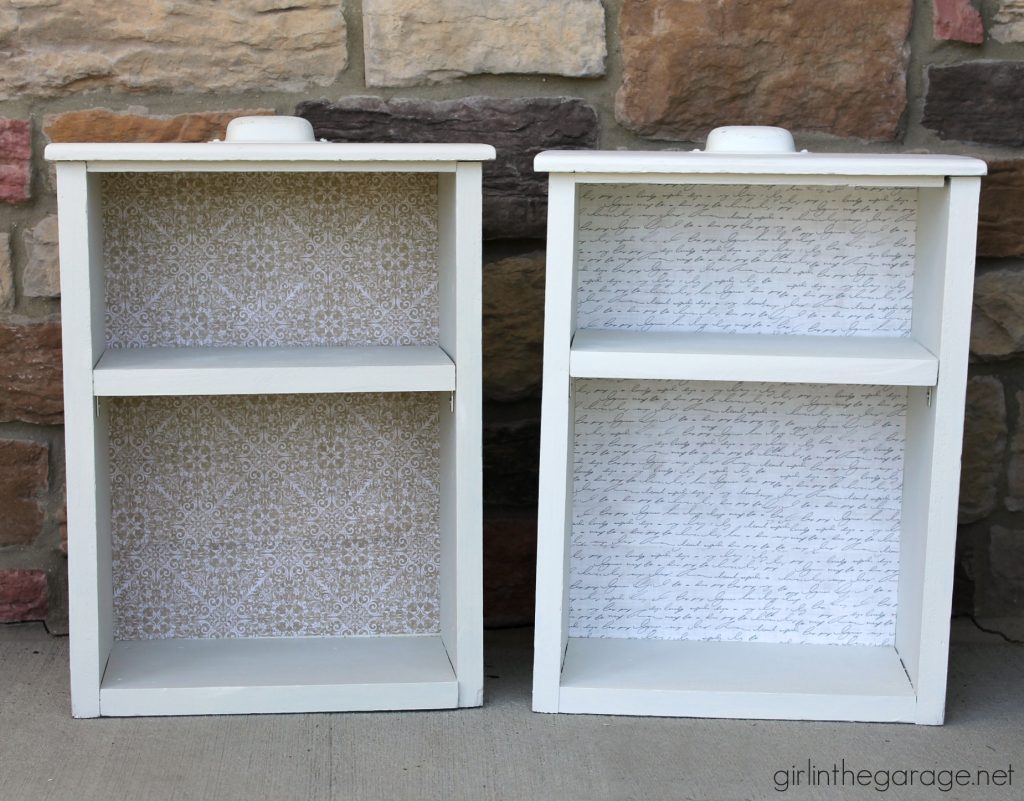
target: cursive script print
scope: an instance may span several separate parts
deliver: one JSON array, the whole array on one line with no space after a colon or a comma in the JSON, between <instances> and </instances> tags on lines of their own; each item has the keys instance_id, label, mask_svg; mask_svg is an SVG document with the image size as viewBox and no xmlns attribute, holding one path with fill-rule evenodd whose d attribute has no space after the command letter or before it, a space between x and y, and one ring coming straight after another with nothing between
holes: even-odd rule
<instances>
[{"instance_id":1,"label":"cursive script print","mask_svg":"<svg viewBox=\"0 0 1024 801\"><path fill-rule=\"evenodd\" d=\"M579 328L767 334L909 336L916 232L916 190L887 188L744 186L586 185L579 188L577 321Z\"/></svg>"},{"instance_id":2,"label":"cursive script print","mask_svg":"<svg viewBox=\"0 0 1024 801\"><path fill-rule=\"evenodd\" d=\"M880 645L894 642L906 401L905 388L715 382L577 380L575 388L574 483L570 589L570 636Z\"/></svg>"}]
</instances>

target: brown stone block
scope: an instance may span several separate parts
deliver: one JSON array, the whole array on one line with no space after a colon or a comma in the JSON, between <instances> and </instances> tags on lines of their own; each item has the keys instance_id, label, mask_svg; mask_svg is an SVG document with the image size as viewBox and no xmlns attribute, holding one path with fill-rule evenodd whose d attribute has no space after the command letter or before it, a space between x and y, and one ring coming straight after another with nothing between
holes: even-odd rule
<instances>
[{"instance_id":1,"label":"brown stone block","mask_svg":"<svg viewBox=\"0 0 1024 801\"><path fill-rule=\"evenodd\" d=\"M996 258L1024 256L1024 159L988 161L988 175L982 178L979 215L978 256Z\"/></svg>"},{"instance_id":2,"label":"brown stone block","mask_svg":"<svg viewBox=\"0 0 1024 801\"><path fill-rule=\"evenodd\" d=\"M482 3L464 0L362 0L366 86L405 86L434 83L477 74L537 73L573 76L597 76L604 73L605 45L605 11L600 0L488 0Z\"/></svg>"},{"instance_id":3,"label":"brown stone block","mask_svg":"<svg viewBox=\"0 0 1024 801\"><path fill-rule=\"evenodd\" d=\"M204 142L223 138L228 121L238 116L269 115L274 113L272 109L242 109L225 111L188 113L170 116L154 116L126 113L118 113L105 109L90 109L49 116L44 120L43 132L51 142L133 142L155 143L178 142Z\"/></svg>"},{"instance_id":4,"label":"brown stone block","mask_svg":"<svg viewBox=\"0 0 1024 801\"><path fill-rule=\"evenodd\" d=\"M1014 423L1014 430L1010 445L1010 456L1007 471L1007 494L1004 500L1005 508L1015 512L1024 511L1024 416L1024 391L1017 390L1015 397L1017 408L1017 413Z\"/></svg>"},{"instance_id":5,"label":"brown stone block","mask_svg":"<svg viewBox=\"0 0 1024 801\"><path fill-rule=\"evenodd\" d=\"M485 265L483 275L483 380L485 398L500 401L511 401L540 397L543 351L543 322L545 278L545 251L537 251L524 255L505 258Z\"/></svg>"},{"instance_id":6,"label":"brown stone block","mask_svg":"<svg viewBox=\"0 0 1024 801\"><path fill-rule=\"evenodd\" d=\"M311 85L331 84L347 63L346 34L342 0L236 0L232 2L154 2L147 0L24 1L4 4L0 17L0 38L4 46L4 56L0 61L0 98L60 96L104 89L134 92L295 91Z\"/></svg>"},{"instance_id":7,"label":"brown stone block","mask_svg":"<svg viewBox=\"0 0 1024 801\"><path fill-rule=\"evenodd\" d=\"M60 424L63 420L63 403L61 327L59 322L17 324L0 323L0 422L19 421L40 424Z\"/></svg>"},{"instance_id":8,"label":"brown stone block","mask_svg":"<svg viewBox=\"0 0 1024 801\"><path fill-rule=\"evenodd\" d=\"M57 521L59 529L60 539L60 549L63 554L67 555L68 551L68 537L67 514L67 503L65 501L57 515Z\"/></svg>"},{"instance_id":9,"label":"brown stone block","mask_svg":"<svg viewBox=\"0 0 1024 801\"><path fill-rule=\"evenodd\" d=\"M992 19L991 36L997 41L1007 43L1024 41L1024 0L1000 0L999 6Z\"/></svg>"},{"instance_id":10,"label":"brown stone block","mask_svg":"<svg viewBox=\"0 0 1024 801\"><path fill-rule=\"evenodd\" d=\"M979 576L976 586L978 613L982 615L1003 616L1019 616L1024 606L1024 529L993 525L989 531L987 559L984 560L987 575Z\"/></svg>"},{"instance_id":11,"label":"brown stone block","mask_svg":"<svg viewBox=\"0 0 1024 801\"><path fill-rule=\"evenodd\" d=\"M31 122L27 120L0 118L0 200L14 204L25 202L30 198L31 176Z\"/></svg>"},{"instance_id":12,"label":"brown stone block","mask_svg":"<svg viewBox=\"0 0 1024 801\"><path fill-rule=\"evenodd\" d=\"M777 125L793 129L875 140L895 139L906 104L906 73L912 0L877 0L868 7L858 0L625 0L619 21L624 75L616 97L616 117L623 126L648 138L695 141L717 126L743 124Z\"/></svg>"},{"instance_id":13,"label":"brown stone block","mask_svg":"<svg viewBox=\"0 0 1024 801\"><path fill-rule=\"evenodd\" d=\"M325 101L300 102L295 113L311 121L317 136L336 142L380 142L487 143L496 147L497 159L483 165L483 229L486 238L537 238L545 236L547 175L533 171L533 158L545 149L585 149L597 146L597 116L593 108L578 98L509 98L471 97L448 101L397 99L387 101L374 97L352 97L333 103Z\"/></svg>"},{"instance_id":14,"label":"brown stone block","mask_svg":"<svg viewBox=\"0 0 1024 801\"><path fill-rule=\"evenodd\" d=\"M982 271L976 277L974 291L972 324L970 344L972 354L981 359L1008 357L1024 350L1024 270L1011 268Z\"/></svg>"},{"instance_id":15,"label":"brown stone block","mask_svg":"<svg viewBox=\"0 0 1024 801\"><path fill-rule=\"evenodd\" d=\"M1003 470L1008 437L1007 416L1003 385L997 378L990 376L975 376L968 381L961 472L959 508L959 523L969 523L982 519L995 509L997 497L997 485Z\"/></svg>"},{"instance_id":16,"label":"brown stone block","mask_svg":"<svg viewBox=\"0 0 1024 801\"><path fill-rule=\"evenodd\" d=\"M977 561L975 557L978 537L978 526L959 526L957 530L955 549L952 609L953 615L973 613L975 597L975 568Z\"/></svg>"},{"instance_id":17,"label":"brown stone block","mask_svg":"<svg viewBox=\"0 0 1024 801\"><path fill-rule=\"evenodd\" d=\"M977 61L944 66L930 66L927 72L928 84L922 124L937 133L939 138L1018 147L1024 145L1024 126L1021 122L1024 117L1024 62L1010 61Z\"/></svg>"},{"instance_id":18,"label":"brown stone block","mask_svg":"<svg viewBox=\"0 0 1024 801\"><path fill-rule=\"evenodd\" d=\"M485 515L483 552L484 612L485 625L496 627L532 624L534 619L536 560L536 516L505 517Z\"/></svg>"},{"instance_id":19,"label":"brown stone block","mask_svg":"<svg viewBox=\"0 0 1024 801\"><path fill-rule=\"evenodd\" d=\"M24 232L24 243L26 254L26 262L23 272L22 288L25 297L40 297L55 298L60 297L59 257L58 252L58 220L56 215L47 215L29 231Z\"/></svg>"},{"instance_id":20,"label":"brown stone block","mask_svg":"<svg viewBox=\"0 0 1024 801\"><path fill-rule=\"evenodd\" d=\"M48 612L48 584L46 571L37 569L9 569L0 571L0 621L5 623L44 620Z\"/></svg>"},{"instance_id":21,"label":"brown stone block","mask_svg":"<svg viewBox=\"0 0 1024 801\"><path fill-rule=\"evenodd\" d=\"M0 545L24 544L31 542L40 534L44 519L44 511L40 501L48 486L48 446L34 441L2 439L0 443Z\"/></svg>"},{"instance_id":22,"label":"brown stone block","mask_svg":"<svg viewBox=\"0 0 1024 801\"><path fill-rule=\"evenodd\" d=\"M11 261L10 238L8 233L0 233L0 310L8 310L13 307L15 300L15 291L13 269Z\"/></svg>"},{"instance_id":23,"label":"brown stone block","mask_svg":"<svg viewBox=\"0 0 1024 801\"><path fill-rule=\"evenodd\" d=\"M981 44L984 40L984 25L979 11L971 4L970 0L933 0L933 37L938 40L958 41L973 44Z\"/></svg>"},{"instance_id":24,"label":"brown stone block","mask_svg":"<svg viewBox=\"0 0 1024 801\"><path fill-rule=\"evenodd\" d=\"M493 506L525 508L535 508L537 502L540 430L539 419L523 419L497 422L489 420L491 409L485 408L483 434L483 495L485 504Z\"/></svg>"}]
</instances>

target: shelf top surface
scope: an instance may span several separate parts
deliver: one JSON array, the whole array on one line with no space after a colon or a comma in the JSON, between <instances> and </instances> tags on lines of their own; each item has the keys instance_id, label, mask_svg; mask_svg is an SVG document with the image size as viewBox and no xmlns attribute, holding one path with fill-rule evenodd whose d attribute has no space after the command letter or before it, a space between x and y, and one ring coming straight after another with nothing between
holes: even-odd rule
<instances>
[{"instance_id":1,"label":"shelf top surface","mask_svg":"<svg viewBox=\"0 0 1024 801\"><path fill-rule=\"evenodd\" d=\"M980 176L987 173L987 164L982 160L961 156L910 154L835 154L827 153L743 154L710 153L698 151L566 151L550 150L539 153L534 161L535 171L557 173L624 173L803 175L876 176Z\"/></svg>"},{"instance_id":2,"label":"shelf top surface","mask_svg":"<svg viewBox=\"0 0 1024 801\"><path fill-rule=\"evenodd\" d=\"M561 677L562 686L613 689L650 689L692 691L902 696L913 697L914 693L896 649L890 646L855 646L664 640L643 640L612 638L570 638Z\"/></svg>"},{"instance_id":3,"label":"shelf top surface","mask_svg":"<svg viewBox=\"0 0 1024 801\"><path fill-rule=\"evenodd\" d=\"M130 162L340 162L446 162L491 160L495 158L495 148L486 144L349 143L308 142L298 143L285 143L208 142L204 143L57 143L46 146L45 157L51 161Z\"/></svg>"},{"instance_id":4,"label":"shelf top surface","mask_svg":"<svg viewBox=\"0 0 1024 801\"><path fill-rule=\"evenodd\" d=\"M288 347L259 348L227 347L154 348L107 349L94 369L94 393L99 396L246 394L288 394L318 392L432 392L454 391L456 387L456 370L454 362L438 345L424 346Z\"/></svg>"},{"instance_id":5,"label":"shelf top surface","mask_svg":"<svg viewBox=\"0 0 1024 801\"><path fill-rule=\"evenodd\" d=\"M286 346L266 348L246 347L171 347L106 349L96 367L96 371L159 369L202 369L221 370L239 368L258 368L280 370L313 368L356 367L391 368L431 367L454 368L452 360L438 345L417 346Z\"/></svg>"},{"instance_id":6,"label":"shelf top surface","mask_svg":"<svg viewBox=\"0 0 1024 801\"><path fill-rule=\"evenodd\" d=\"M440 635L409 635L372 637L316 637L188 640L170 639L115 642L103 679L103 690L218 687L404 683L417 682L455 682L456 678Z\"/></svg>"},{"instance_id":7,"label":"shelf top surface","mask_svg":"<svg viewBox=\"0 0 1024 801\"><path fill-rule=\"evenodd\" d=\"M579 329L572 340L570 358L570 376L578 378L609 378L741 381L911 386L932 386L937 382L938 358L911 337L854 337L799 335L761 335L693 332L649 332L614 330Z\"/></svg>"}]
</instances>

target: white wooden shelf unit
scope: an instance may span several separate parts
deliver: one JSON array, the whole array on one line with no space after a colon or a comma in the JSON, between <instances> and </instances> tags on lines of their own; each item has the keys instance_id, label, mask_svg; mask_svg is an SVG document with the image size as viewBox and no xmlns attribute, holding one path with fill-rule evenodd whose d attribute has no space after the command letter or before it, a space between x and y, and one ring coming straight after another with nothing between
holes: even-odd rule
<instances>
[{"instance_id":1,"label":"white wooden shelf unit","mask_svg":"<svg viewBox=\"0 0 1024 801\"><path fill-rule=\"evenodd\" d=\"M550 151L537 156L535 168L550 173L533 706L542 712L939 723L943 722L958 486L979 183L986 165L974 159L943 156Z\"/></svg>"},{"instance_id":2,"label":"white wooden shelf unit","mask_svg":"<svg viewBox=\"0 0 1024 801\"><path fill-rule=\"evenodd\" d=\"M482 704L481 407L481 161L495 157L490 145L219 143L156 145L54 144L46 149L57 170L63 310L68 492L72 706L75 717L445 708Z\"/></svg>"}]
</instances>

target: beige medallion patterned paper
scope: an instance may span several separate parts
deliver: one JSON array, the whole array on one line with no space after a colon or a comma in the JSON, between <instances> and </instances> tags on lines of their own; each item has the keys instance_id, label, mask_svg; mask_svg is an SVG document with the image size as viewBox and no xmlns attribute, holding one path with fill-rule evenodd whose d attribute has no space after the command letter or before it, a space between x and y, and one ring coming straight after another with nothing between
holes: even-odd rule
<instances>
[{"instance_id":1,"label":"beige medallion patterned paper","mask_svg":"<svg viewBox=\"0 0 1024 801\"><path fill-rule=\"evenodd\" d=\"M104 175L102 189L107 312L106 333L108 347L339 345L435 345L438 337L438 210L435 174L143 173Z\"/></svg>"},{"instance_id":2,"label":"beige medallion patterned paper","mask_svg":"<svg viewBox=\"0 0 1024 801\"><path fill-rule=\"evenodd\" d=\"M442 402L435 393L166 397L113 399L110 408L110 441L115 637L121 639L369 635L436 633L439 625L439 414Z\"/></svg>"}]
</instances>

